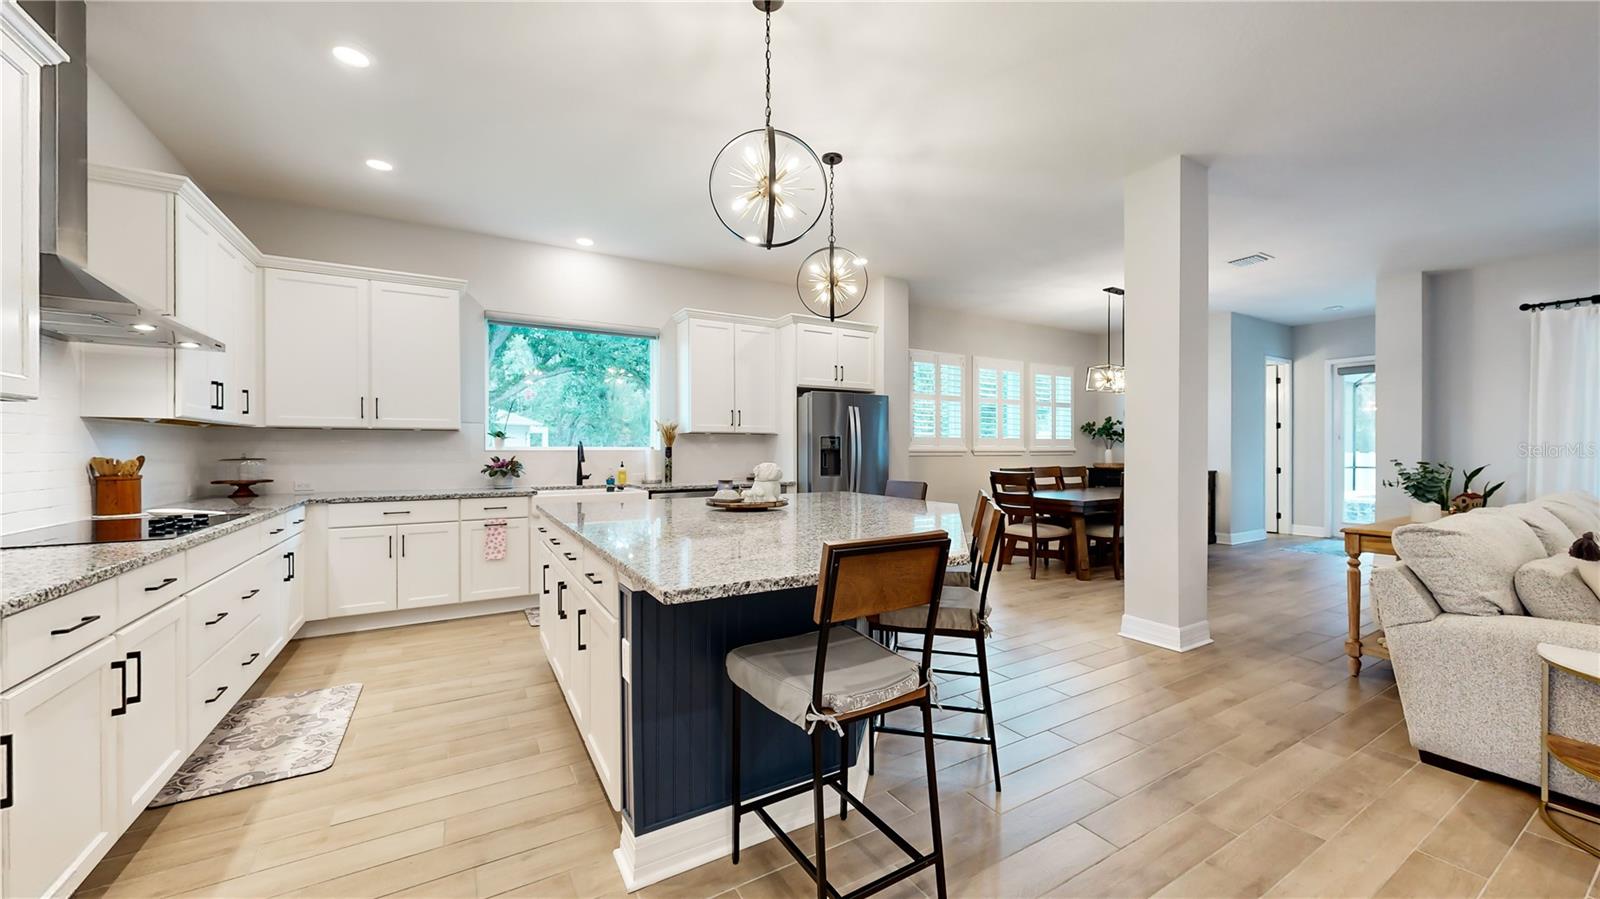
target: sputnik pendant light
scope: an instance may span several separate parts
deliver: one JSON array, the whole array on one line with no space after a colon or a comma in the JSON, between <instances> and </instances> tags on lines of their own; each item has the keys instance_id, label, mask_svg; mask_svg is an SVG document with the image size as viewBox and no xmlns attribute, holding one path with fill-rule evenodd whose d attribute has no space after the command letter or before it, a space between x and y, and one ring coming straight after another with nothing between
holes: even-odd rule
<instances>
[{"instance_id":1,"label":"sputnik pendant light","mask_svg":"<svg viewBox=\"0 0 1600 899\"><path fill-rule=\"evenodd\" d=\"M748 242L769 249L790 244L804 236L820 219L826 188L822 180L821 165L814 151L795 134L773 128L771 102L771 17L783 4L783 0L753 0L753 5L766 16L766 102L764 127L739 134L725 145L714 160L709 177L710 200L720 221L736 236Z\"/></svg>"},{"instance_id":2,"label":"sputnik pendant light","mask_svg":"<svg viewBox=\"0 0 1600 899\"><path fill-rule=\"evenodd\" d=\"M1124 364L1111 364L1111 295L1124 296L1124 289L1109 286L1105 291L1107 295L1107 360L1105 364L1090 366L1087 373L1086 389L1090 391L1122 394L1126 391L1125 369ZM1126 327L1124 298L1123 331L1124 363L1125 361L1125 331Z\"/></svg>"},{"instance_id":3,"label":"sputnik pendant light","mask_svg":"<svg viewBox=\"0 0 1600 899\"><path fill-rule=\"evenodd\" d=\"M827 246L812 253L803 261L797 275L797 291L804 306L815 315L827 317L830 321L847 316L858 308L864 297L868 283L867 260L847 249L836 245L834 230L834 209L837 201L834 183L834 168L843 161L841 153L829 152L821 158L828 167L829 231Z\"/></svg>"}]
</instances>

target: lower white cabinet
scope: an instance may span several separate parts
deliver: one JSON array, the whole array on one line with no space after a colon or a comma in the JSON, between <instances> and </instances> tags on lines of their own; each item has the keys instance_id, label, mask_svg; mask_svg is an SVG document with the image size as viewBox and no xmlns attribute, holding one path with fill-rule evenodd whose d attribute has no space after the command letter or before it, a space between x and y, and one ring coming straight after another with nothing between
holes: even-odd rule
<instances>
[{"instance_id":1,"label":"lower white cabinet","mask_svg":"<svg viewBox=\"0 0 1600 899\"><path fill-rule=\"evenodd\" d=\"M397 606L397 567L395 561L396 526L369 526L365 527L333 528L328 529L327 590L329 616L344 616L394 610Z\"/></svg>"},{"instance_id":2,"label":"lower white cabinet","mask_svg":"<svg viewBox=\"0 0 1600 899\"><path fill-rule=\"evenodd\" d=\"M186 599L180 598L118 631L115 637L116 658L111 662L114 684L120 703L111 711L116 727L117 753L117 824L125 827L137 818L189 753L186 713L186 670L184 650Z\"/></svg>"},{"instance_id":3,"label":"lower white cabinet","mask_svg":"<svg viewBox=\"0 0 1600 899\"><path fill-rule=\"evenodd\" d=\"M269 654L274 657L305 622L306 592L305 582L302 578L300 568L305 538L303 534L297 534L274 549L275 562L268 567L275 572L275 588L279 594L274 617L276 624Z\"/></svg>"},{"instance_id":4,"label":"lower white cabinet","mask_svg":"<svg viewBox=\"0 0 1600 899\"><path fill-rule=\"evenodd\" d=\"M401 609L456 603L462 600L460 560L461 525L455 521L397 526L399 549L397 584L397 607Z\"/></svg>"},{"instance_id":5,"label":"lower white cabinet","mask_svg":"<svg viewBox=\"0 0 1600 899\"><path fill-rule=\"evenodd\" d=\"M583 623L583 650L589 670L588 681L589 700L586 739L591 757L613 808L620 808L622 733L620 630L618 619L600 602L592 602Z\"/></svg>"},{"instance_id":6,"label":"lower white cabinet","mask_svg":"<svg viewBox=\"0 0 1600 899\"><path fill-rule=\"evenodd\" d=\"M0 815L0 856L6 897L49 897L69 894L104 853L121 829L115 799L117 719L111 716L118 687L110 665L118 657L116 640L108 637L0 695L0 734L3 738L5 789Z\"/></svg>"},{"instance_id":7,"label":"lower white cabinet","mask_svg":"<svg viewBox=\"0 0 1600 899\"><path fill-rule=\"evenodd\" d=\"M461 561L461 600L466 602L525 595L530 592L529 527L527 518L504 519L504 525L492 525L505 528L505 551L500 559L486 559L486 545L491 526L490 521L471 521L461 523L459 552Z\"/></svg>"},{"instance_id":8,"label":"lower white cabinet","mask_svg":"<svg viewBox=\"0 0 1600 899\"><path fill-rule=\"evenodd\" d=\"M539 597L540 617L540 638L553 671L561 685L565 683L569 649L569 626L566 619L565 596L568 575L555 558L551 547L543 540L532 541L536 560L537 581L534 586Z\"/></svg>"}]
</instances>

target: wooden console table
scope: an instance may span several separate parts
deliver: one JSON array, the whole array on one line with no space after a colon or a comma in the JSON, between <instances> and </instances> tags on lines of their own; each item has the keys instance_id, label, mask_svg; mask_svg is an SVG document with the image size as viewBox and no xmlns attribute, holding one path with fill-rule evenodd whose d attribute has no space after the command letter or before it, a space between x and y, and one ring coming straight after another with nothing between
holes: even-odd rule
<instances>
[{"instance_id":1,"label":"wooden console table","mask_svg":"<svg viewBox=\"0 0 1600 899\"><path fill-rule=\"evenodd\" d=\"M1390 658L1382 630L1376 629L1366 634L1361 634L1362 588L1360 555L1365 552L1398 557L1391 540L1393 529L1411 522L1406 517L1382 520L1372 524L1351 526L1341 529L1348 558L1347 583L1347 599L1349 630L1345 648L1351 677L1359 675L1362 655L1385 659Z\"/></svg>"}]
</instances>

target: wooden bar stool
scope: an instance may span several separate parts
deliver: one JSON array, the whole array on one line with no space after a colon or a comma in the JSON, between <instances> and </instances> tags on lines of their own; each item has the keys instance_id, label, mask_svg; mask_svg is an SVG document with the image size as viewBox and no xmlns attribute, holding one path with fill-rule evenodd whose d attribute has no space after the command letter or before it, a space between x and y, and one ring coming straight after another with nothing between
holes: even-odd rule
<instances>
[{"instance_id":1,"label":"wooden bar stool","mask_svg":"<svg viewBox=\"0 0 1600 899\"><path fill-rule=\"evenodd\" d=\"M726 664L733 691L731 760L733 864L740 862L739 825L746 810L757 815L815 882L819 899L846 899L827 880L824 787L839 792L841 820L852 805L911 860L846 895L851 899L876 893L931 866L935 869L938 897L947 896L931 718L930 654L950 541L943 531L824 544L814 614L818 632L742 646L728 653ZM922 711L932 851L923 854L848 790L847 740L849 723L913 705ZM812 780L748 801L744 799L740 773L741 692L811 734ZM921 663L902 656L847 625L854 620L917 607L925 608ZM815 864L766 811L768 805L809 792L814 796ZM838 732L841 754L838 772L823 773L824 729Z\"/></svg>"},{"instance_id":2,"label":"wooden bar stool","mask_svg":"<svg viewBox=\"0 0 1600 899\"><path fill-rule=\"evenodd\" d=\"M988 745L994 773L996 793L1002 790L989 681L985 642L989 632L987 594L997 558L1004 517L997 508L991 507L986 515L976 516L974 558L979 560L972 586L946 584L942 591L932 636L974 640L974 652L935 648L930 651L934 654L975 659L977 670L931 668L930 673L978 677L982 708L941 703L940 709L984 715L988 737L977 737L961 734L932 733L934 739ZM927 609L911 608L882 614L868 620L874 633L895 639L900 634L923 632ZM882 716L874 716L868 723L869 773L875 768L875 737L877 733L924 736L926 729L919 731L881 724ZM927 645L901 647L896 643L897 650L915 652L927 649ZM986 496L982 504L991 505Z\"/></svg>"}]
</instances>

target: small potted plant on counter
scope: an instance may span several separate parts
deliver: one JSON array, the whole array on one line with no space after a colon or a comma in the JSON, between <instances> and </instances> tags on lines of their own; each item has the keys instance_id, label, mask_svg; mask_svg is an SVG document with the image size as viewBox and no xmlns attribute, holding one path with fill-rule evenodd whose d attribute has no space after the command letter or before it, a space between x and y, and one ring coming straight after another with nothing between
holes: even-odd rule
<instances>
[{"instance_id":1,"label":"small potted plant on counter","mask_svg":"<svg viewBox=\"0 0 1600 899\"><path fill-rule=\"evenodd\" d=\"M1443 463L1422 461L1408 468L1395 458L1390 462L1395 468L1395 479L1382 482L1385 487L1398 487L1412 499L1410 518L1412 522L1424 523L1438 520L1449 505L1448 489L1454 474L1453 466Z\"/></svg>"},{"instance_id":2,"label":"small potted plant on counter","mask_svg":"<svg viewBox=\"0 0 1600 899\"><path fill-rule=\"evenodd\" d=\"M1105 447L1103 457L1106 464L1114 461L1114 446L1125 442L1125 432L1123 422L1108 415L1104 420L1099 422L1087 421L1082 424L1080 431L1094 441L1104 443Z\"/></svg>"},{"instance_id":3,"label":"small potted plant on counter","mask_svg":"<svg viewBox=\"0 0 1600 899\"><path fill-rule=\"evenodd\" d=\"M481 471L487 478L491 488L500 489L508 489L514 486L515 480L520 477L523 471L523 464L513 456L503 459L494 455Z\"/></svg>"}]
</instances>

